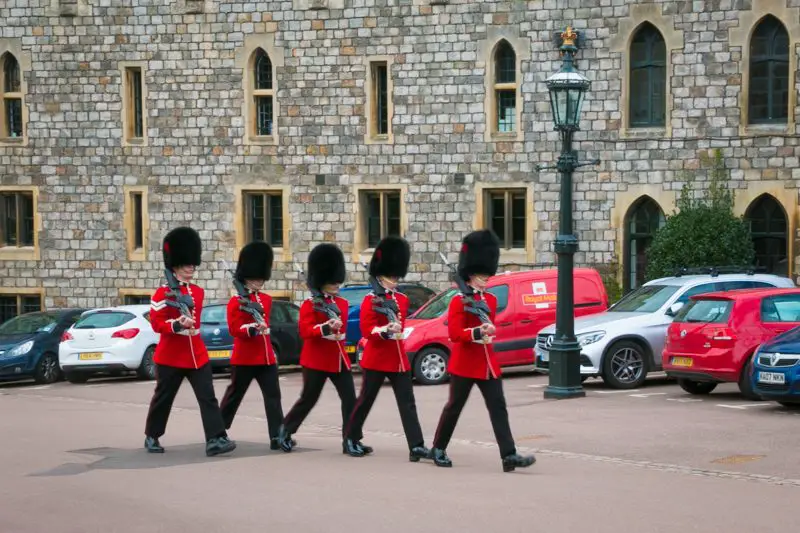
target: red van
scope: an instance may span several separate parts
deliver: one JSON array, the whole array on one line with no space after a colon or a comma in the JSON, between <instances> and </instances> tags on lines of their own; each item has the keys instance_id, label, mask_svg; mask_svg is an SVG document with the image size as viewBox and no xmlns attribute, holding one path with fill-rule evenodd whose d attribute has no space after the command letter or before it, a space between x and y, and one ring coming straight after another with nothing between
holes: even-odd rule
<instances>
[{"instance_id":1,"label":"red van","mask_svg":"<svg viewBox=\"0 0 800 533\"><path fill-rule=\"evenodd\" d=\"M495 324L497 331L494 347L501 366L517 366L534 364L533 350L538 332L555 321L556 305L557 269L503 272L491 278L486 289L497 297L498 306ZM448 337L446 318L450 301L458 292L454 287L436 295L406 321L405 346L412 365L413 376L422 384L440 384L447 380L447 362L452 345ZM575 317L604 312L608 306L608 298L600 274L594 269L579 268L574 270L575 292Z\"/></svg>"}]
</instances>

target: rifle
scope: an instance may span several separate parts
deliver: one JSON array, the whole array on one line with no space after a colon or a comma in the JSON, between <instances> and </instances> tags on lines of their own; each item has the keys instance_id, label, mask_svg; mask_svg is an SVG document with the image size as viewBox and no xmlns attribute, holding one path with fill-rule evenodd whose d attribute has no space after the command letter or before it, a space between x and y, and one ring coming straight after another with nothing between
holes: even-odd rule
<instances>
[{"instance_id":1,"label":"rifle","mask_svg":"<svg viewBox=\"0 0 800 533\"><path fill-rule=\"evenodd\" d=\"M165 274L168 286L170 290L166 294L167 298L165 302L167 306L179 309L182 315L190 319L194 319L191 310L195 305L190 295L181 293L179 283L173 271L169 268L165 268Z\"/></svg>"},{"instance_id":2,"label":"rifle","mask_svg":"<svg viewBox=\"0 0 800 533\"><path fill-rule=\"evenodd\" d=\"M378 313L385 315L388 319L389 323L399 322L397 316L399 313L399 308L396 301L388 298L386 294L386 290L378 281L374 276L368 276L369 283L375 296L373 303L373 309ZM369 272L369 267L363 262L360 264Z\"/></svg>"},{"instance_id":3,"label":"rifle","mask_svg":"<svg viewBox=\"0 0 800 533\"><path fill-rule=\"evenodd\" d=\"M315 288L310 285L303 269L298 267L299 272L306 278L306 284L312 296L313 309L326 315L330 319L340 320L341 311L335 303L327 301L321 291Z\"/></svg>"},{"instance_id":4,"label":"rifle","mask_svg":"<svg viewBox=\"0 0 800 533\"><path fill-rule=\"evenodd\" d=\"M240 280L236 278L234 270L229 270L233 277L233 284L238 294L239 298L240 309L250 314L259 326L267 326L264 317L264 310L260 303L249 299L249 293Z\"/></svg>"},{"instance_id":5,"label":"rifle","mask_svg":"<svg viewBox=\"0 0 800 533\"><path fill-rule=\"evenodd\" d=\"M470 313L477 316L483 324L491 324L490 314L490 310L487 304L484 300L480 300L476 301L472 298L464 298L464 304L465 310ZM440 252L439 253L445 265L449 267L451 271L451 278L456 284L459 291L465 296L473 296L474 291L458 273L456 266L450 263L444 254Z\"/></svg>"}]
</instances>

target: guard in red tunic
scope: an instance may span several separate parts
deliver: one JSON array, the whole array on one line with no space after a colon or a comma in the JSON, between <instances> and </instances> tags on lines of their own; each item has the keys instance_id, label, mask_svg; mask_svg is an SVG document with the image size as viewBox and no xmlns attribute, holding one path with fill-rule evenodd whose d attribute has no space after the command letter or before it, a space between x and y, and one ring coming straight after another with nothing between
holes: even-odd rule
<instances>
[{"instance_id":1,"label":"guard in red tunic","mask_svg":"<svg viewBox=\"0 0 800 533\"><path fill-rule=\"evenodd\" d=\"M473 387L476 383L484 398L501 455L503 470L508 473L518 467L528 467L535 462L534 456L521 456L517 453L511 430L501 379L501 370L495 356L492 344L495 334L494 322L497 306L496 296L484 291L489 278L496 274L499 261L499 241L491 229L471 233L464 239L458 262L457 274L467 283L467 294L457 295L451 300L448 311L448 333L453 346L448 367L451 376L449 398L441 416L435 436L432 453L434 462L437 466L450 467L452 463L445 451L449 443L462 410ZM465 309L470 300L488 303L490 323L482 323L479 317Z\"/></svg>"},{"instance_id":2,"label":"guard in red tunic","mask_svg":"<svg viewBox=\"0 0 800 533\"><path fill-rule=\"evenodd\" d=\"M206 441L206 455L212 456L233 451L236 447L235 442L228 439L225 427L213 386L211 368L206 348L201 338L199 329L204 297L204 290L191 283L201 259L202 245L198 233L190 227L179 227L168 233L163 242L163 256L169 283L158 288L152 297L150 319L153 330L161 335L153 359L156 366L156 386L147 417L145 431L145 448L152 453L164 453L158 439L164 434L172 405L184 378L188 379L193 389L200 408ZM185 303L186 315L178 308L179 301Z\"/></svg>"},{"instance_id":3,"label":"guard in red tunic","mask_svg":"<svg viewBox=\"0 0 800 533\"><path fill-rule=\"evenodd\" d=\"M226 428L230 428L237 411L253 379L257 381L261 389L266 413L271 450L279 449L277 438L283 417L277 362L270 339L269 317L272 305L272 297L260 292L264 284L271 276L274 254L269 244L262 241L255 241L243 247L239 255L235 277L249 293L247 297L250 303L243 303L240 295L231 298L227 306L227 320L229 332L235 338L231 360L231 381L222 400L221 409ZM260 318L255 317L245 309L244 305L251 306Z\"/></svg>"},{"instance_id":4,"label":"guard in red tunic","mask_svg":"<svg viewBox=\"0 0 800 533\"><path fill-rule=\"evenodd\" d=\"M335 244L323 243L313 248L308 258L307 285L313 295L301 305L299 315L299 329L303 343L300 359L303 375L303 387L300 397L285 418L278 437L278 443L283 451L290 453L296 444L291 438L303 422L320 397L326 380L331 380L340 398L343 429L355 403L355 391L349 356L345 353L344 343L348 310L348 301L338 296L339 288L347 276L343 252ZM371 447L360 445L363 452L371 452Z\"/></svg>"},{"instance_id":5,"label":"guard in red tunic","mask_svg":"<svg viewBox=\"0 0 800 533\"><path fill-rule=\"evenodd\" d=\"M409 448L409 458L412 463L431 456L425 445L422 431L417 413L409 363L403 343L403 329L409 306L407 297L396 290L399 280L407 274L410 257L410 247L403 238L390 236L383 239L376 248L369 266L369 272L374 290L364 298L360 311L360 325L362 334L367 340L361 363L363 371L362 387L355 407L349 421L344 446L345 453L357 457L363 456L359 442L365 421L385 380L389 380L392 386ZM393 310L387 314L386 308Z\"/></svg>"}]
</instances>

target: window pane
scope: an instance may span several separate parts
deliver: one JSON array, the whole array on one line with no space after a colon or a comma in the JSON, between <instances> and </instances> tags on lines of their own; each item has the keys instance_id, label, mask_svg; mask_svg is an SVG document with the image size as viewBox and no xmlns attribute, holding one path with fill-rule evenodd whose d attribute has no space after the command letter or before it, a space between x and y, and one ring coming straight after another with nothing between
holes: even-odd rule
<instances>
[{"instance_id":1,"label":"window pane","mask_svg":"<svg viewBox=\"0 0 800 533\"><path fill-rule=\"evenodd\" d=\"M516 129L516 90L496 90L497 108L497 132L514 132Z\"/></svg>"},{"instance_id":2,"label":"window pane","mask_svg":"<svg viewBox=\"0 0 800 533\"><path fill-rule=\"evenodd\" d=\"M779 123L786 122L788 115L789 69L788 65L789 53L789 42L788 33L780 21L772 16L767 16L759 24L753 34L750 44L750 66L749 119L750 123Z\"/></svg>"},{"instance_id":3,"label":"window pane","mask_svg":"<svg viewBox=\"0 0 800 533\"><path fill-rule=\"evenodd\" d=\"M273 302L270 313L269 322L271 324L285 323L288 322L284 307L280 304L273 300Z\"/></svg>"},{"instance_id":4,"label":"window pane","mask_svg":"<svg viewBox=\"0 0 800 533\"><path fill-rule=\"evenodd\" d=\"M385 203L387 211L387 235L400 236L400 195L397 193L391 193L386 195Z\"/></svg>"},{"instance_id":5,"label":"window pane","mask_svg":"<svg viewBox=\"0 0 800 533\"><path fill-rule=\"evenodd\" d=\"M683 308L678 313L675 318L675 322L700 323L708 323L723 324L727 323L733 306L733 301L729 300L698 300L691 301Z\"/></svg>"},{"instance_id":6,"label":"window pane","mask_svg":"<svg viewBox=\"0 0 800 533\"><path fill-rule=\"evenodd\" d=\"M125 295L123 299L123 305L148 305L151 300L151 296L147 295Z\"/></svg>"},{"instance_id":7,"label":"window pane","mask_svg":"<svg viewBox=\"0 0 800 533\"><path fill-rule=\"evenodd\" d=\"M497 298L497 305L496 314L500 314L508 306L509 290L508 285L499 285L494 287L488 288L487 291L492 294Z\"/></svg>"},{"instance_id":8,"label":"window pane","mask_svg":"<svg viewBox=\"0 0 800 533\"><path fill-rule=\"evenodd\" d=\"M133 113L132 136L136 138L143 138L143 89L142 84L143 82L141 69L137 68L130 68L128 72L130 77L132 103L133 107Z\"/></svg>"},{"instance_id":9,"label":"window pane","mask_svg":"<svg viewBox=\"0 0 800 533\"><path fill-rule=\"evenodd\" d=\"M15 57L11 53L6 53L4 63L3 61L4 79L4 92L12 93L17 92L21 92L21 78L19 65Z\"/></svg>"},{"instance_id":10,"label":"window pane","mask_svg":"<svg viewBox=\"0 0 800 533\"><path fill-rule=\"evenodd\" d=\"M137 317L135 315L126 311L98 311L84 315L74 326L75 329L101 329L114 328L130 322Z\"/></svg>"},{"instance_id":11,"label":"window pane","mask_svg":"<svg viewBox=\"0 0 800 533\"><path fill-rule=\"evenodd\" d=\"M6 122L5 127L8 136L14 138L21 137L23 132L22 127L22 104L20 99L12 98L7 98L5 101L5 111L6 115L5 120Z\"/></svg>"},{"instance_id":12,"label":"window pane","mask_svg":"<svg viewBox=\"0 0 800 533\"><path fill-rule=\"evenodd\" d=\"M379 194L369 194L367 197L367 207L366 211L367 221L367 234L368 246L371 248L377 246L381 239L380 230L381 226L380 198Z\"/></svg>"},{"instance_id":13,"label":"window pane","mask_svg":"<svg viewBox=\"0 0 800 533\"><path fill-rule=\"evenodd\" d=\"M21 296L22 314L33 312L37 312L41 311L41 300L40 296Z\"/></svg>"},{"instance_id":14,"label":"window pane","mask_svg":"<svg viewBox=\"0 0 800 533\"><path fill-rule=\"evenodd\" d=\"M513 248L525 248L526 242L526 205L524 193L515 193L512 197L512 204L511 208L512 218L512 234L511 236Z\"/></svg>"},{"instance_id":15,"label":"window pane","mask_svg":"<svg viewBox=\"0 0 800 533\"><path fill-rule=\"evenodd\" d=\"M250 201L250 218L251 240L266 240L265 200L263 195L252 194L254 195L249 195Z\"/></svg>"},{"instance_id":16,"label":"window pane","mask_svg":"<svg viewBox=\"0 0 800 533\"><path fill-rule=\"evenodd\" d=\"M386 63L373 64L373 93L375 100L375 133L379 135L384 135L388 134L388 69Z\"/></svg>"},{"instance_id":17,"label":"window pane","mask_svg":"<svg viewBox=\"0 0 800 533\"><path fill-rule=\"evenodd\" d=\"M497 48L495 56L495 75L496 83L514 83L516 79L516 57L513 49L508 42L502 41Z\"/></svg>"},{"instance_id":18,"label":"window pane","mask_svg":"<svg viewBox=\"0 0 800 533\"><path fill-rule=\"evenodd\" d=\"M17 296L5 296L0 296L0 324L1 324L14 317L17 316Z\"/></svg>"},{"instance_id":19,"label":"window pane","mask_svg":"<svg viewBox=\"0 0 800 533\"><path fill-rule=\"evenodd\" d=\"M255 68L255 90L268 90L272 89L272 67L271 60L263 50L258 49L256 53Z\"/></svg>"},{"instance_id":20,"label":"window pane","mask_svg":"<svg viewBox=\"0 0 800 533\"><path fill-rule=\"evenodd\" d=\"M282 197L279 195L270 195L269 198L270 234L270 238L269 242L272 247L283 247L283 212Z\"/></svg>"},{"instance_id":21,"label":"window pane","mask_svg":"<svg viewBox=\"0 0 800 533\"><path fill-rule=\"evenodd\" d=\"M490 227L498 237L503 248L508 248L505 238L506 217L504 193L495 193L490 195Z\"/></svg>"},{"instance_id":22,"label":"window pane","mask_svg":"<svg viewBox=\"0 0 800 533\"><path fill-rule=\"evenodd\" d=\"M800 296L796 295L786 295L784 296L779 296L763 299L761 307L761 318L763 322L800 322Z\"/></svg>"},{"instance_id":23,"label":"window pane","mask_svg":"<svg viewBox=\"0 0 800 533\"><path fill-rule=\"evenodd\" d=\"M4 231L5 229L4 242L6 246L18 246L17 231L17 218L16 195L14 194L3 195L4 221Z\"/></svg>"},{"instance_id":24,"label":"window pane","mask_svg":"<svg viewBox=\"0 0 800 533\"><path fill-rule=\"evenodd\" d=\"M258 96L255 98L256 102L256 134L260 136L265 136L272 135L273 131L273 103L272 96Z\"/></svg>"},{"instance_id":25,"label":"window pane","mask_svg":"<svg viewBox=\"0 0 800 533\"><path fill-rule=\"evenodd\" d=\"M19 246L33 246L34 242L34 224L33 201L32 195L20 194L17 197L19 208L19 214L21 218L20 225Z\"/></svg>"},{"instance_id":26,"label":"window pane","mask_svg":"<svg viewBox=\"0 0 800 533\"><path fill-rule=\"evenodd\" d=\"M134 241L134 248L143 248L143 231L142 208L143 194L137 193L133 195L133 207Z\"/></svg>"}]
</instances>

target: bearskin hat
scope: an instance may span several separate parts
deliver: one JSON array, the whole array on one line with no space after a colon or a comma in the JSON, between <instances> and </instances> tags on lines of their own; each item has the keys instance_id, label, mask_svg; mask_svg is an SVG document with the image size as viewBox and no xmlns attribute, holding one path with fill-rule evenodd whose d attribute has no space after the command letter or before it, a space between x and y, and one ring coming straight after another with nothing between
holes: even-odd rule
<instances>
[{"instance_id":1,"label":"bearskin hat","mask_svg":"<svg viewBox=\"0 0 800 533\"><path fill-rule=\"evenodd\" d=\"M344 283L346 276L346 270L344 257L343 253L339 247L330 243L323 243L316 246L310 253L308 259L307 280L309 287L319 290L325 285L333 283Z\"/></svg>"},{"instance_id":2,"label":"bearskin hat","mask_svg":"<svg viewBox=\"0 0 800 533\"><path fill-rule=\"evenodd\" d=\"M199 234L193 229L189 227L178 227L169 232L164 238L162 246L163 256L165 267L171 269L177 267L188 265L198 266L201 264L202 244Z\"/></svg>"},{"instance_id":3,"label":"bearskin hat","mask_svg":"<svg viewBox=\"0 0 800 533\"><path fill-rule=\"evenodd\" d=\"M472 232L464 238L459 256L457 272L465 280L472 276L481 274L492 276L496 274L498 268L500 251L498 238L493 231L486 229Z\"/></svg>"},{"instance_id":4,"label":"bearskin hat","mask_svg":"<svg viewBox=\"0 0 800 533\"><path fill-rule=\"evenodd\" d=\"M404 278L407 274L410 259L410 246L406 240L397 236L387 236L379 242L375 249L369 265L369 275L375 277L382 276Z\"/></svg>"},{"instance_id":5,"label":"bearskin hat","mask_svg":"<svg viewBox=\"0 0 800 533\"><path fill-rule=\"evenodd\" d=\"M261 279L265 281L270 280L274 257L273 249L269 244L263 241L255 241L248 244L241 249L239 256L235 274L236 278L241 281L249 279Z\"/></svg>"}]
</instances>

